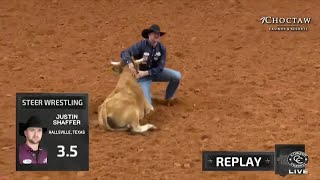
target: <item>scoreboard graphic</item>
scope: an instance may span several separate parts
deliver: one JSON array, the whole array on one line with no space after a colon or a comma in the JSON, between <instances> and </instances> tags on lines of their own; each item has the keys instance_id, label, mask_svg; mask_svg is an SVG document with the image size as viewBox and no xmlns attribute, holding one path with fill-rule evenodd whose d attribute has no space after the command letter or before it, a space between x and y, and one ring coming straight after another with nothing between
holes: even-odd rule
<instances>
[{"instance_id":1,"label":"scoreboard graphic","mask_svg":"<svg viewBox=\"0 0 320 180\"><path fill-rule=\"evenodd\" d=\"M16 98L16 170L19 171L89 171L89 139L88 94L84 93L75 94L73 93L17 93Z\"/></svg>"}]
</instances>

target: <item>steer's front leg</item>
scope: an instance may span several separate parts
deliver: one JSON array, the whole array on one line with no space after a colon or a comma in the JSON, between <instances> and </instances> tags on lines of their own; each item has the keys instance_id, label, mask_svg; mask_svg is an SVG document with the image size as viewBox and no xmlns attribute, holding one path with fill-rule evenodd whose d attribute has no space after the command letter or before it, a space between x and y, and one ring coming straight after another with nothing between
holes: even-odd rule
<instances>
[{"instance_id":1,"label":"steer's front leg","mask_svg":"<svg viewBox=\"0 0 320 180\"><path fill-rule=\"evenodd\" d=\"M154 111L154 107L148 102L146 98L144 98L144 104L145 114L148 114L152 111Z\"/></svg>"}]
</instances>

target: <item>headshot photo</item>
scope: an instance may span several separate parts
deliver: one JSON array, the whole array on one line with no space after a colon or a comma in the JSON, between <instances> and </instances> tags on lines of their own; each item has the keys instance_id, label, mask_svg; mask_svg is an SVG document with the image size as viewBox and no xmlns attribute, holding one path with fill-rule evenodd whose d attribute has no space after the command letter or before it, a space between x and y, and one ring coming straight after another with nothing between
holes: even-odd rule
<instances>
[{"instance_id":1,"label":"headshot photo","mask_svg":"<svg viewBox=\"0 0 320 180\"><path fill-rule=\"evenodd\" d=\"M24 143L20 145L19 146L19 160L20 164L47 164L47 158L48 152L44 149L41 146L41 142L43 135L47 132L47 128L44 126L43 122L39 117L35 116L32 116L28 119L27 119L26 123L19 123L19 135L24 137L25 139Z\"/></svg>"}]
</instances>

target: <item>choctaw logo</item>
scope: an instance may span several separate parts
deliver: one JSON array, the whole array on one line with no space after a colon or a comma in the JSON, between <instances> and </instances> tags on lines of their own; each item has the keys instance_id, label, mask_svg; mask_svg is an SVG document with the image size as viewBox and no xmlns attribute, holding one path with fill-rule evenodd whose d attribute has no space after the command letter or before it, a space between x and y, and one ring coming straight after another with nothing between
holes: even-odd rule
<instances>
[{"instance_id":1,"label":"choctaw logo","mask_svg":"<svg viewBox=\"0 0 320 180\"><path fill-rule=\"evenodd\" d=\"M304 168L305 166L308 162L308 158L307 154L301 151L296 151L289 154L288 159L288 164L293 167L296 168Z\"/></svg>"},{"instance_id":2,"label":"choctaw logo","mask_svg":"<svg viewBox=\"0 0 320 180\"><path fill-rule=\"evenodd\" d=\"M260 18L261 23L264 24L268 24L277 25L273 27L269 27L269 30L272 31L307 31L308 29L308 27L306 25L311 23L311 18L309 17L278 17L267 16Z\"/></svg>"}]
</instances>

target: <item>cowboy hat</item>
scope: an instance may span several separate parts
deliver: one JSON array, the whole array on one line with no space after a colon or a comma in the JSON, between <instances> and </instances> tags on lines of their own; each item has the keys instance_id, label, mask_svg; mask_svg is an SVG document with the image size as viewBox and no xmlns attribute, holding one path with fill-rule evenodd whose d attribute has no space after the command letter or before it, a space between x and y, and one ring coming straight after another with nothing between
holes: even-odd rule
<instances>
[{"instance_id":1,"label":"cowboy hat","mask_svg":"<svg viewBox=\"0 0 320 180\"><path fill-rule=\"evenodd\" d=\"M43 131L44 134L47 130L47 129L39 117L35 116L31 116L27 121L26 123L19 123L19 134L20 136L24 136L25 138L24 132L27 128L32 127L41 127Z\"/></svg>"},{"instance_id":2,"label":"cowboy hat","mask_svg":"<svg viewBox=\"0 0 320 180\"><path fill-rule=\"evenodd\" d=\"M144 37L146 40L148 37L149 33L153 32L158 33L160 33L160 36L162 36L166 34L165 32L161 32L160 30L160 26L156 24L151 25L148 29L144 29L141 34L143 38Z\"/></svg>"}]
</instances>

